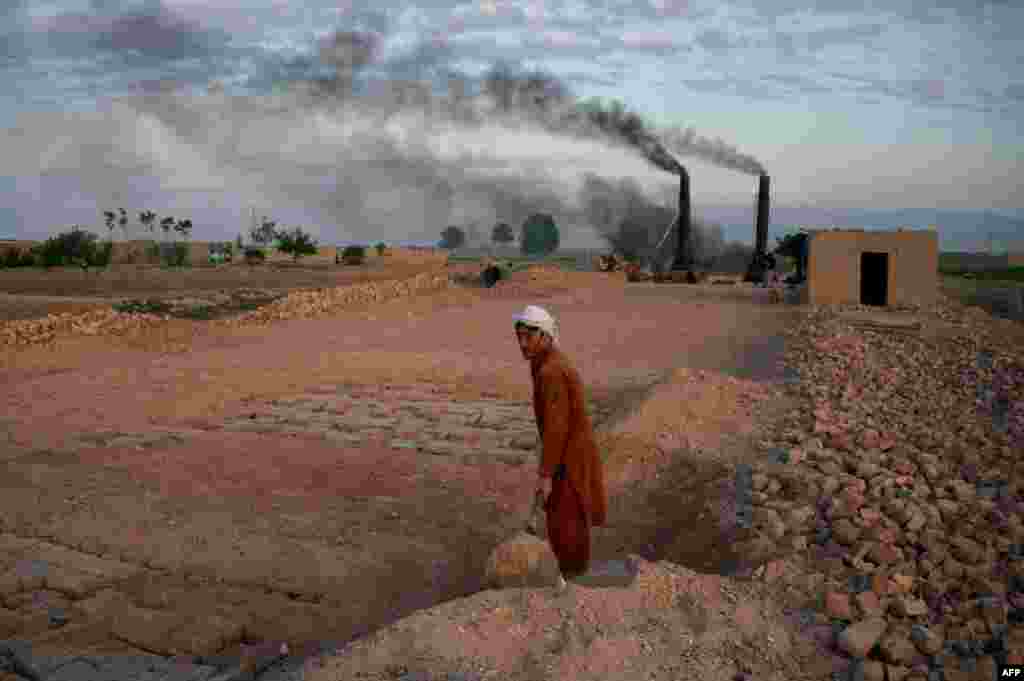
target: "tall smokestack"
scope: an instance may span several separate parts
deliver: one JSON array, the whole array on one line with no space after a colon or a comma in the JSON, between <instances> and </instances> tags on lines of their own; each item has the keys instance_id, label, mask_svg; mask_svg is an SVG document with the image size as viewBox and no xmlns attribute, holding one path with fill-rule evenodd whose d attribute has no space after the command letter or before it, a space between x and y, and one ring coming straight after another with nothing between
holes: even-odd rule
<instances>
[{"instance_id":1,"label":"tall smokestack","mask_svg":"<svg viewBox=\"0 0 1024 681\"><path fill-rule=\"evenodd\" d=\"M763 255L767 253L768 228L770 220L770 179L768 175L762 174L759 178L759 186L757 198L756 237L756 254Z\"/></svg>"},{"instance_id":2,"label":"tall smokestack","mask_svg":"<svg viewBox=\"0 0 1024 681\"><path fill-rule=\"evenodd\" d=\"M759 283L763 283L767 272L774 259L768 256L767 249L768 229L770 218L770 179L768 175L762 173L759 177L759 182L756 205L755 228L755 249L745 277L745 281Z\"/></svg>"},{"instance_id":3,"label":"tall smokestack","mask_svg":"<svg viewBox=\"0 0 1024 681\"><path fill-rule=\"evenodd\" d=\"M677 244L675 258L672 266L672 270L690 270L693 264L690 250L692 225L689 180L688 172L680 165L679 170L680 183L679 200L679 214L677 224Z\"/></svg>"}]
</instances>

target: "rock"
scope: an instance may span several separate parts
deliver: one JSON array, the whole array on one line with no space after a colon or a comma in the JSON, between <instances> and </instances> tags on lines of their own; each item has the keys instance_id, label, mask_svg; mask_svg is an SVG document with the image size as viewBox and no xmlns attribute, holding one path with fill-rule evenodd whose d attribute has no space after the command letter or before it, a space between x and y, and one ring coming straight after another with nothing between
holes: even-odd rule
<instances>
[{"instance_id":1,"label":"rock","mask_svg":"<svg viewBox=\"0 0 1024 681\"><path fill-rule=\"evenodd\" d=\"M525 532L521 532L496 547L489 556L485 573L485 583L492 588L541 587L554 585L560 573L556 559L547 542Z\"/></svg>"},{"instance_id":2,"label":"rock","mask_svg":"<svg viewBox=\"0 0 1024 681\"><path fill-rule=\"evenodd\" d=\"M787 525L780 519L777 520L769 521L764 528L767 535L772 539L776 541L780 540L787 534Z\"/></svg>"},{"instance_id":3,"label":"rock","mask_svg":"<svg viewBox=\"0 0 1024 681\"><path fill-rule=\"evenodd\" d=\"M936 655L943 649L943 638L923 625L914 625L911 630L911 638L920 652L925 655Z\"/></svg>"},{"instance_id":4,"label":"rock","mask_svg":"<svg viewBox=\"0 0 1024 681\"><path fill-rule=\"evenodd\" d=\"M866 528L871 528L877 526L883 517L880 511L871 507L862 507L859 513L862 526Z\"/></svg>"},{"instance_id":5,"label":"rock","mask_svg":"<svg viewBox=\"0 0 1024 681\"><path fill-rule=\"evenodd\" d=\"M964 569L962 565L951 556L947 556L941 567L943 575L951 579L959 579L963 577L964 573Z\"/></svg>"},{"instance_id":6,"label":"rock","mask_svg":"<svg viewBox=\"0 0 1024 681\"><path fill-rule=\"evenodd\" d=\"M826 464L821 465L822 473L828 476L822 484L822 495L826 498L831 498L834 493L842 486L837 476L842 472L837 465L830 462L827 465L829 469L826 471Z\"/></svg>"},{"instance_id":7,"label":"rock","mask_svg":"<svg viewBox=\"0 0 1024 681\"><path fill-rule=\"evenodd\" d=\"M864 662L863 675L864 681L886 681L886 672L884 664L875 660L868 660Z\"/></svg>"},{"instance_id":8,"label":"rock","mask_svg":"<svg viewBox=\"0 0 1024 681\"><path fill-rule=\"evenodd\" d=\"M914 582L914 578L908 575L896 573L891 576L890 580L892 587L892 593L909 594L913 590Z\"/></svg>"},{"instance_id":9,"label":"rock","mask_svg":"<svg viewBox=\"0 0 1024 681\"><path fill-rule=\"evenodd\" d=\"M901 550L892 544L887 542L873 542L867 556L873 562L880 565L887 565L903 561L903 555Z\"/></svg>"},{"instance_id":10,"label":"rock","mask_svg":"<svg viewBox=\"0 0 1024 681\"><path fill-rule=\"evenodd\" d=\"M795 529L802 529L806 528L815 515L815 510L809 506L801 506L791 510L786 519L787 523Z\"/></svg>"},{"instance_id":11,"label":"rock","mask_svg":"<svg viewBox=\"0 0 1024 681\"><path fill-rule=\"evenodd\" d=\"M891 633L884 637L879 645L884 659L891 664L899 664L906 665L913 661L917 654L917 650L906 635Z\"/></svg>"},{"instance_id":12,"label":"rock","mask_svg":"<svg viewBox=\"0 0 1024 681\"><path fill-rule=\"evenodd\" d=\"M854 619L849 595L845 593L834 591L828 591L825 597L825 607L826 613L830 618L850 621Z\"/></svg>"},{"instance_id":13,"label":"rock","mask_svg":"<svg viewBox=\"0 0 1024 681\"><path fill-rule=\"evenodd\" d=\"M865 658L867 654L881 638L887 628L887 622L882 618L870 618L856 623L843 630L838 637L838 645L842 650L855 657Z\"/></svg>"},{"instance_id":14,"label":"rock","mask_svg":"<svg viewBox=\"0 0 1024 681\"><path fill-rule=\"evenodd\" d=\"M855 600L858 606L859 610L863 617L878 617L884 614L879 598L874 592L869 590L859 593L855 596Z\"/></svg>"},{"instance_id":15,"label":"rock","mask_svg":"<svg viewBox=\"0 0 1024 681\"><path fill-rule=\"evenodd\" d=\"M851 546L857 542L861 532L859 528L846 518L841 518L834 523L832 527L833 534L838 542L846 546Z\"/></svg>"},{"instance_id":16,"label":"rock","mask_svg":"<svg viewBox=\"0 0 1024 681\"><path fill-rule=\"evenodd\" d=\"M924 528L927 523L927 519L924 513L919 511L914 511L906 522L904 526L907 531L915 533Z\"/></svg>"},{"instance_id":17,"label":"rock","mask_svg":"<svg viewBox=\"0 0 1024 681\"><path fill-rule=\"evenodd\" d=\"M951 546L953 555L962 562L970 564L978 564L984 559L984 551L982 547L974 541L961 537L953 540Z\"/></svg>"},{"instance_id":18,"label":"rock","mask_svg":"<svg viewBox=\"0 0 1024 681\"><path fill-rule=\"evenodd\" d=\"M886 665L887 681L909 681L908 677L911 670L907 667L899 665Z\"/></svg>"},{"instance_id":19,"label":"rock","mask_svg":"<svg viewBox=\"0 0 1024 681\"><path fill-rule=\"evenodd\" d=\"M923 600L902 596L893 600L890 609L896 614L902 617L921 617L927 615L928 611L927 605Z\"/></svg>"},{"instance_id":20,"label":"rock","mask_svg":"<svg viewBox=\"0 0 1024 681\"><path fill-rule=\"evenodd\" d=\"M942 499L936 502L936 505L941 514L942 518L945 522L950 522L956 519L960 512L960 506L955 502L950 500Z\"/></svg>"},{"instance_id":21,"label":"rock","mask_svg":"<svg viewBox=\"0 0 1024 681\"><path fill-rule=\"evenodd\" d=\"M990 655L985 655L978 659L974 672L974 678L981 679L996 679L998 674L998 665L994 658Z\"/></svg>"}]
</instances>

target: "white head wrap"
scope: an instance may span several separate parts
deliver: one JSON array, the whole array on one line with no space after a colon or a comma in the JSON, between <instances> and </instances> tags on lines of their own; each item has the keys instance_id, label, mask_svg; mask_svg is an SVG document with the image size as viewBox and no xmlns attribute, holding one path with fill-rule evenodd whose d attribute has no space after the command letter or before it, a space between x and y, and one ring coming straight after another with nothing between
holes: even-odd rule
<instances>
[{"instance_id":1,"label":"white head wrap","mask_svg":"<svg viewBox=\"0 0 1024 681\"><path fill-rule=\"evenodd\" d=\"M544 308L537 306L529 305L520 313L514 316L514 323L521 323L538 328L552 338L553 343L557 345L558 341L558 325L555 319Z\"/></svg>"}]
</instances>

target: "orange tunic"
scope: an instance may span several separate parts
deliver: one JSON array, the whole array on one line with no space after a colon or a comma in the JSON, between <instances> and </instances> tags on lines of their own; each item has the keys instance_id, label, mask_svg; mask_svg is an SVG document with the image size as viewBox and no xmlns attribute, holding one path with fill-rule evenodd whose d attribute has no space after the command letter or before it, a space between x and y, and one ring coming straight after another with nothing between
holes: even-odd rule
<instances>
[{"instance_id":1,"label":"orange tunic","mask_svg":"<svg viewBox=\"0 0 1024 681\"><path fill-rule=\"evenodd\" d=\"M585 391L578 373L559 349L553 348L531 362L534 387L533 404L542 446L540 475L553 478L552 491L546 505L549 541L564 574L578 574L586 571L590 557L590 527L606 524L607 504L603 467L594 438L593 427L585 408Z\"/></svg>"}]
</instances>

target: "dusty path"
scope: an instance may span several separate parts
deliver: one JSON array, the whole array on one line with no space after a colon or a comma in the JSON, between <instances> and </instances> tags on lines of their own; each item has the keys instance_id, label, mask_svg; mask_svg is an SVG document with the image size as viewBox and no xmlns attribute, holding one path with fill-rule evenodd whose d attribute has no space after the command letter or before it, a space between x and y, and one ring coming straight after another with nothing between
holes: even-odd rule
<instances>
[{"instance_id":1,"label":"dusty path","mask_svg":"<svg viewBox=\"0 0 1024 681\"><path fill-rule=\"evenodd\" d=\"M509 320L530 299L481 299L479 293L458 291L354 312L345 318L289 322L258 331L194 333L190 352L169 354L92 338L66 342L57 350L26 350L0 368L4 422L0 438L0 516L10 551L0 552L0 636L27 638L46 649L115 654L236 653L242 644L283 640L299 647L319 640L344 641L419 609L478 591L487 553L520 524L530 492L535 433L528 402L530 376L516 350ZM780 336L796 312L783 307L695 299L682 290L653 292L643 284L556 296L542 301L561 319L563 345L587 382L596 421L620 452L630 450L621 428L632 410L683 366L764 382L779 380ZM740 453L754 434L743 426L769 414L752 402L727 418L704 412L707 426L690 434L704 445L690 462L678 463L639 438L634 444L644 457L611 461L615 522L597 538L595 555L667 557L710 571L735 564L736 557L712 552L714 534L694 524L694 511L706 503L699 482L722 472L715 453ZM693 382L694 400L713 388ZM54 612L63 613L60 629L52 629ZM645 479L660 465L665 477Z\"/></svg>"}]
</instances>

